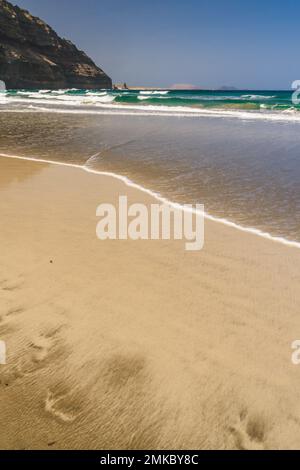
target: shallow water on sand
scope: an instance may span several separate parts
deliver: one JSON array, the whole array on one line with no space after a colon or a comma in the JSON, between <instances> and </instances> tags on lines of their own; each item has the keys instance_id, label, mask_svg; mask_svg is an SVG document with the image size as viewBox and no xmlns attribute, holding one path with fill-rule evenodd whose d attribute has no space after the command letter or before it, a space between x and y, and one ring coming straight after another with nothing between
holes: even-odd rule
<instances>
[{"instance_id":1,"label":"shallow water on sand","mask_svg":"<svg viewBox=\"0 0 300 470\"><path fill-rule=\"evenodd\" d=\"M139 184L161 194L171 200L182 203L204 203L206 212L218 217L222 217L247 227L254 227L277 236L300 242L300 124L291 122L237 119L233 117L211 117L143 116L59 114L49 113L2 113L0 117L1 129L0 152L15 155L87 165L92 168L124 175Z\"/></svg>"}]
</instances>

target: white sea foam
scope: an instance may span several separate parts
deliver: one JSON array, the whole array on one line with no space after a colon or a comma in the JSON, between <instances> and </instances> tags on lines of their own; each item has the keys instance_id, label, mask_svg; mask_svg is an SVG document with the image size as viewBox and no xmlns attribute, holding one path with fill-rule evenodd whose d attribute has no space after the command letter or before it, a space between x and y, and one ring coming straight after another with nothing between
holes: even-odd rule
<instances>
[{"instance_id":1,"label":"white sea foam","mask_svg":"<svg viewBox=\"0 0 300 470\"><path fill-rule=\"evenodd\" d=\"M9 102L5 95L0 94L0 105L5 105L9 104Z\"/></svg>"},{"instance_id":2,"label":"white sea foam","mask_svg":"<svg viewBox=\"0 0 300 470\"><path fill-rule=\"evenodd\" d=\"M71 91L70 90L66 90L60 89L62 90L55 90L51 93L58 95L62 95L66 93L67 91Z\"/></svg>"},{"instance_id":3,"label":"white sea foam","mask_svg":"<svg viewBox=\"0 0 300 470\"><path fill-rule=\"evenodd\" d=\"M275 96L261 95L257 95L253 94L251 95L241 95L241 97L240 98L248 100L264 100L273 99L277 97Z\"/></svg>"},{"instance_id":4,"label":"white sea foam","mask_svg":"<svg viewBox=\"0 0 300 470\"><path fill-rule=\"evenodd\" d=\"M116 97L116 96L109 95L105 95L107 96L97 97L97 101L96 99L95 103L109 103L114 101Z\"/></svg>"},{"instance_id":5,"label":"white sea foam","mask_svg":"<svg viewBox=\"0 0 300 470\"><path fill-rule=\"evenodd\" d=\"M152 96L156 96L162 100L167 98L168 91L140 91L137 97L141 104L115 103L116 98L122 94L105 90L97 91L89 91L84 93L76 94L68 93L75 90L71 89L69 90L58 90L54 91L42 90L34 92L22 90L11 96L9 92L1 95L0 105L13 105L12 111L16 112L37 111L40 105L40 112L59 113L95 114L111 114L113 113L122 115L163 116L169 116L186 117L190 116L201 117L208 116L212 117L233 118L238 118L244 120L260 120L294 122L300 122L300 112L291 108L287 110L280 109L280 105L274 105L274 109L269 110L264 107L262 102L259 110L220 108L209 108L186 106L169 106L148 104L147 102ZM251 97L265 99L270 99L274 96L250 95L242 95L242 99L246 100ZM220 100L234 99L241 99L241 97L226 96L219 97ZM207 95L199 97L204 100L216 100L217 96L211 97ZM8 108L2 109L0 111L10 111ZM110 113L106 111L111 109Z\"/></svg>"},{"instance_id":6,"label":"white sea foam","mask_svg":"<svg viewBox=\"0 0 300 470\"><path fill-rule=\"evenodd\" d=\"M88 96L106 96L108 93L104 91L102 92L94 91L90 91L85 94Z\"/></svg>"},{"instance_id":7,"label":"white sea foam","mask_svg":"<svg viewBox=\"0 0 300 470\"><path fill-rule=\"evenodd\" d=\"M116 96L106 94L98 96L96 95L69 95L61 94L55 97L51 94L48 95L46 94L41 95L39 92L28 93L22 92L24 94L24 98L13 97L6 97L7 103L14 104L18 103L19 104L33 103L38 104L45 104L69 106L78 106L103 104L107 103L111 103L115 100Z\"/></svg>"},{"instance_id":8,"label":"white sea foam","mask_svg":"<svg viewBox=\"0 0 300 470\"><path fill-rule=\"evenodd\" d=\"M161 90L163 91L155 90L152 91L148 90L142 90L144 91L140 91L140 95L166 95L170 92L169 91Z\"/></svg>"},{"instance_id":9,"label":"white sea foam","mask_svg":"<svg viewBox=\"0 0 300 470\"><path fill-rule=\"evenodd\" d=\"M60 107L34 106L37 105L58 105L57 101L51 100L35 100L26 100L27 107L13 108L1 108L0 112L24 113L29 112L43 112L59 114L108 115L138 116L187 117L202 117L225 118L237 118L245 121L252 120L257 120L283 122L300 123L300 112L296 110L291 110L288 112L280 111L249 111L243 110L191 108L180 106L173 107L160 105L161 106L149 105L142 106L138 105L110 104L98 102L88 109L69 109L66 107ZM79 103L74 102L68 103L63 103L73 108ZM7 99L2 103L8 105L12 103ZM15 103L24 103L25 100L14 100Z\"/></svg>"},{"instance_id":10,"label":"white sea foam","mask_svg":"<svg viewBox=\"0 0 300 470\"><path fill-rule=\"evenodd\" d=\"M137 98L139 100L147 100L155 97L156 98L160 98L158 99L162 100L168 99L168 96L160 96L154 95L150 94L152 95L146 94L148 95L138 95Z\"/></svg>"},{"instance_id":11,"label":"white sea foam","mask_svg":"<svg viewBox=\"0 0 300 470\"><path fill-rule=\"evenodd\" d=\"M188 208L178 203L173 202L162 196L158 193L152 190L146 188L132 181L128 178L124 176L111 172L97 170L86 165L82 165L36 158L11 155L4 153L0 153L0 157L7 158L30 161L61 166L75 168L88 173L99 175L112 177L123 182L128 186L139 190L151 196L162 203L167 204L176 209L200 214L200 212L193 208ZM274 236L269 233L253 227L246 227L226 219L217 217L204 212L204 217L208 220L230 227L243 232L258 236L265 239L290 247L300 249L300 242L289 240L283 237ZM200 215L203 215L202 211ZM90 156L87 161L91 158Z\"/></svg>"},{"instance_id":12,"label":"white sea foam","mask_svg":"<svg viewBox=\"0 0 300 470\"><path fill-rule=\"evenodd\" d=\"M295 107L293 107L292 105L292 107L285 109L280 112L285 113L289 114L288 113L294 114L299 112L298 111Z\"/></svg>"}]
</instances>

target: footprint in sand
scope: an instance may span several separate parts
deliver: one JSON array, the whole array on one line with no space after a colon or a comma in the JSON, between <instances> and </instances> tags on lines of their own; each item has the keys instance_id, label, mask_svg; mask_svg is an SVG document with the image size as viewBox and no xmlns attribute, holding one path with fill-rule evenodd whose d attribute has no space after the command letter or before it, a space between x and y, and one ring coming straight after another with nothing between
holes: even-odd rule
<instances>
[{"instance_id":1,"label":"footprint in sand","mask_svg":"<svg viewBox=\"0 0 300 470\"><path fill-rule=\"evenodd\" d=\"M0 315L0 323L7 322L9 318L22 313L24 312L24 309L22 307L18 307L16 308L12 308L7 310L4 314Z\"/></svg>"},{"instance_id":2,"label":"footprint in sand","mask_svg":"<svg viewBox=\"0 0 300 470\"><path fill-rule=\"evenodd\" d=\"M70 407L70 399L67 394L65 395L55 396L55 394L48 390L47 396L45 402L45 411L50 414L54 417L65 423L71 423L75 421L77 417L75 414L68 410L68 407Z\"/></svg>"},{"instance_id":3,"label":"footprint in sand","mask_svg":"<svg viewBox=\"0 0 300 470\"><path fill-rule=\"evenodd\" d=\"M5 389L9 387L17 380L21 378L22 378L23 375L22 374L17 367L7 371L2 371L0 375L0 386L4 388Z\"/></svg>"},{"instance_id":4,"label":"footprint in sand","mask_svg":"<svg viewBox=\"0 0 300 470\"><path fill-rule=\"evenodd\" d=\"M258 415L259 414L250 416L246 410L243 410L240 414L238 422L235 426L230 427L230 431L234 437L235 441L236 447L241 450L265 450L266 427L267 429L266 422L262 416Z\"/></svg>"},{"instance_id":5,"label":"footprint in sand","mask_svg":"<svg viewBox=\"0 0 300 470\"><path fill-rule=\"evenodd\" d=\"M37 336L30 344L31 353L31 358L32 362L37 363L43 362L47 357L52 346L53 340L51 337L46 337L48 336L40 335L42 336Z\"/></svg>"},{"instance_id":6,"label":"footprint in sand","mask_svg":"<svg viewBox=\"0 0 300 470\"><path fill-rule=\"evenodd\" d=\"M2 335L11 331L12 329L12 321L11 321L15 315L21 314L24 310L24 309L20 307L18 308L12 308L6 311L4 314L0 315L0 331Z\"/></svg>"},{"instance_id":7,"label":"footprint in sand","mask_svg":"<svg viewBox=\"0 0 300 470\"><path fill-rule=\"evenodd\" d=\"M12 291L19 289L23 284L24 280L21 278L13 281L12 282L7 279L2 279L0 282L0 286L1 290L9 292Z\"/></svg>"},{"instance_id":8,"label":"footprint in sand","mask_svg":"<svg viewBox=\"0 0 300 470\"><path fill-rule=\"evenodd\" d=\"M57 353L57 343L58 339L57 336L59 332L62 327L53 329L45 333L35 336L32 340L29 345L29 351L27 363L27 367L22 371L25 373L32 373L38 368L42 367L46 361L53 353L55 348Z\"/></svg>"},{"instance_id":9,"label":"footprint in sand","mask_svg":"<svg viewBox=\"0 0 300 470\"><path fill-rule=\"evenodd\" d=\"M7 387L11 385L15 381L34 373L44 366L50 355L54 352L54 348L56 344L56 337L58 330L52 330L47 333L38 335L33 338L24 354L20 353L20 361L1 373L0 380L0 385Z\"/></svg>"}]
</instances>

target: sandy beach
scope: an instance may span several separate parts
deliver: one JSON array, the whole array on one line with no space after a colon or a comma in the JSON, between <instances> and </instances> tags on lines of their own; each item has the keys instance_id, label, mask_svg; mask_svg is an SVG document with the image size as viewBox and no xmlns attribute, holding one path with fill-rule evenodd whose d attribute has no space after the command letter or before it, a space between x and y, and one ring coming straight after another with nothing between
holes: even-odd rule
<instances>
[{"instance_id":1,"label":"sandy beach","mask_svg":"<svg viewBox=\"0 0 300 470\"><path fill-rule=\"evenodd\" d=\"M199 252L185 252L182 241L101 241L96 238L96 207L102 202L116 203L119 195L127 195L131 202L153 203L151 197L111 177L89 174L78 169L1 157L0 162L0 267L0 339L7 343L7 365L0 366L0 448L8 449L271 449L300 447L300 407L299 400L300 368L291 363L291 343L300 337L299 307L300 303L300 250L206 220L205 248Z\"/></svg>"}]
</instances>

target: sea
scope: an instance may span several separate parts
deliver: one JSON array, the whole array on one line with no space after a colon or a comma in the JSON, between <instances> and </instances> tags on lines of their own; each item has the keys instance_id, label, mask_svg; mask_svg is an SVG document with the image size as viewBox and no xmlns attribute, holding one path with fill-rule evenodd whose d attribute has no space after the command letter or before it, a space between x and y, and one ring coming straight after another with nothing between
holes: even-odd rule
<instances>
[{"instance_id":1,"label":"sea","mask_svg":"<svg viewBox=\"0 0 300 470\"><path fill-rule=\"evenodd\" d=\"M80 166L88 171L109 173L152 194L156 197L179 204L204 204L206 216L212 219L275 241L300 247L300 105L293 100L293 91L271 91L155 90L69 90L4 90L0 92L0 156L12 156Z\"/></svg>"}]
</instances>

